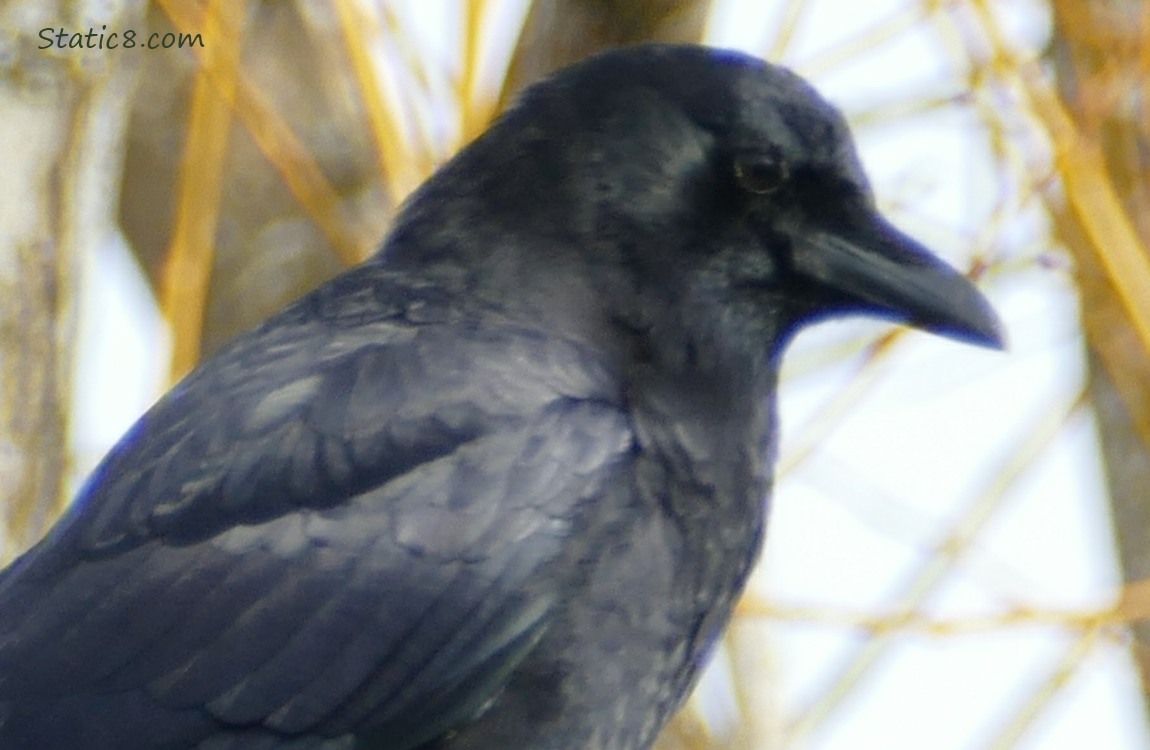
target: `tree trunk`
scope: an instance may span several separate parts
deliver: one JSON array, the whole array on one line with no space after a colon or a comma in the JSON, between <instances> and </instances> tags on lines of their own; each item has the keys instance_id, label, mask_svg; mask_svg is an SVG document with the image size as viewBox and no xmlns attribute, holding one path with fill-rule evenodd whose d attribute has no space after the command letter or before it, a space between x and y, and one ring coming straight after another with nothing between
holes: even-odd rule
<instances>
[{"instance_id":1,"label":"tree trunk","mask_svg":"<svg viewBox=\"0 0 1150 750\"><path fill-rule=\"evenodd\" d=\"M0 477L0 508L4 514L0 560L8 560L39 538L67 501L65 479L69 462L67 427L71 388L78 267L85 253L114 237L115 195L120 176L123 132L137 57L100 49L100 29L90 29L89 20L97 17L109 30L139 27L145 3L47 2L40 0L13 0L0 7L0 26L9 31L10 54L0 91L0 140L6 157L0 173L0 224L5 230L0 236ZM64 30L63 49L53 44Z\"/></svg>"},{"instance_id":2,"label":"tree trunk","mask_svg":"<svg viewBox=\"0 0 1150 750\"><path fill-rule=\"evenodd\" d=\"M1150 578L1150 355L1137 327L1136 313L1124 304L1105 265L1106 254L1124 251L1114 247L1098 247L1073 211L1067 208L1054 217L1060 233L1075 257L1081 293L1083 325L1089 350L1090 385L1100 437L1116 543L1125 580L1129 582ZM1101 146L1108 180L1123 203L1124 217L1142 244L1132 251L1144 254L1150 237L1150 126L1145 103L1146 80L1142 44L1146 27L1146 6L1138 0L1081 3L1076 0L1054 0L1055 40L1053 51L1062 96L1082 136ZM1144 695L1150 696L1150 624L1134 625L1134 650L1142 678Z\"/></svg>"}]
</instances>

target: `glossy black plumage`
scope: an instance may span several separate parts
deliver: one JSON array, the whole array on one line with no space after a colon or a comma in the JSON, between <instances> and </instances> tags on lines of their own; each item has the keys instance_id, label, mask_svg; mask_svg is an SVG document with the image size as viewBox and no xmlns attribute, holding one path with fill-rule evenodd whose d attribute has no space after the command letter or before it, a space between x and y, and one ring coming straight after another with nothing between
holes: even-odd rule
<instances>
[{"instance_id":1,"label":"glossy black plumage","mask_svg":"<svg viewBox=\"0 0 1150 750\"><path fill-rule=\"evenodd\" d=\"M782 348L798 326L831 315L866 312L994 346L1000 342L997 320L975 288L879 217L841 116L795 75L738 54L693 47L654 46L607 53L529 89L516 107L428 181L403 208L379 255L316 290L204 363L145 415L96 470L67 515L42 542L0 575L0 747L51 750L288 748L333 750L645 748L683 697L725 622L759 547L773 455L775 377Z\"/></svg>"}]
</instances>

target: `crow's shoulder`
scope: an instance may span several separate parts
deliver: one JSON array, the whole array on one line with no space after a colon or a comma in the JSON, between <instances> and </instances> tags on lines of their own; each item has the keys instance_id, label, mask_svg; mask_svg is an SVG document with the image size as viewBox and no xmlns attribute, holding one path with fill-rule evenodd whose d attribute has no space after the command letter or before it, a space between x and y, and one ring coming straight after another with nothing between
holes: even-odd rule
<instances>
[{"instance_id":1,"label":"crow's shoulder","mask_svg":"<svg viewBox=\"0 0 1150 750\"><path fill-rule=\"evenodd\" d=\"M538 571L561 555L579 509L618 477L631 449L631 428L601 363L582 346L484 310L469 310L448 290L369 267L340 277L222 350L155 405L103 461L61 525L0 577L0 664L0 709L6 695L41 695L20 703L29 713L0 724L0 738L78 737L89 714L123 710L114 701L153 701L147 726L118 728L129 745L140 735L208 737L228 726L252 726L279 736L340 736L366 724L393 736L398 749L433 736L479 709L541 634L558 593Z\"/></svg>"},{"instance_id":2,"label":"crow's shoulder","mask_svg":"<svg viewBox=\"0 0 1150 750\"><path fill-rule=\"evenodd\" d=\"M592 401L606 408L619 403L618 387L601 358L584 346L468 303L458 289L369 265L338 277L222 350L160 400L115 447L82 490L66 529L78 548L92 552L156 535L180 543L202 539L234 524L259 522L296 509L333 507L491 433L513 429L551 404Z\"/></svg>"}]
</instances>

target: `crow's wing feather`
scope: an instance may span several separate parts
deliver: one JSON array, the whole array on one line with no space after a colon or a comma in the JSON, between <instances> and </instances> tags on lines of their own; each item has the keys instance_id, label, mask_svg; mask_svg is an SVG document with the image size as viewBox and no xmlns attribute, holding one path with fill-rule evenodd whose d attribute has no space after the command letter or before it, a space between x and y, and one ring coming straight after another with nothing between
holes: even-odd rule
<instances>
[{"instance_id":1,"label":"crow's wing feather","mask_svg":"<svg viewBox=\"0 0 1150 750\"><path fill-rule=\"evenodd\" d=\"M172 736L194 737L228 726L292 735L340 736L370 726L403 748L439 733L478 709L545 629L555 578L536 574L559 554L580 504L596 495L630 450L630 428L586 356L570 344L489 320L477 331L434 305L435 288L416 289L367 268L327 286L224 351L151 410L97 471L63 524L0 578L0 715L7 695L43 696L33 729L20 729L18 717L0 718L0 736L62 737L101 701L147 699L171 713ZM130 720L106 746L133 742ZM388 287L387 305L355 303ZM163 735L160 717L143 715L155 737ZM324 315L331 294L351 301Z\"/></svg>"}]
</instances>

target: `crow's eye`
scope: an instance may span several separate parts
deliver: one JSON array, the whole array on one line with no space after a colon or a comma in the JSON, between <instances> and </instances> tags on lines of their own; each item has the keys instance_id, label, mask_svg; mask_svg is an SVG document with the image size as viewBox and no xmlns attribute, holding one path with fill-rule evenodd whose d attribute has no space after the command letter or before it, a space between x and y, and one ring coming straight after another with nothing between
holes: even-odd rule
<instances>
[{"instance_id":1,"label":"crow's eye","mask_svg":"<svg viewBox=\"0 0 1150 750\"><path fill-rule=\"evenodd\" d=\"M737 155L734 160L734 174L739 184L747 191L759 195L772 193L782 186L788 178L789 174L786 163L777 153L756 152Z\"/></svg>"}]
</instances>

